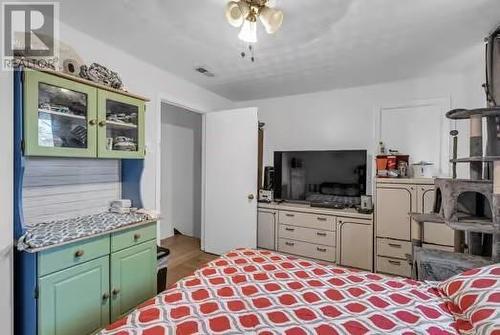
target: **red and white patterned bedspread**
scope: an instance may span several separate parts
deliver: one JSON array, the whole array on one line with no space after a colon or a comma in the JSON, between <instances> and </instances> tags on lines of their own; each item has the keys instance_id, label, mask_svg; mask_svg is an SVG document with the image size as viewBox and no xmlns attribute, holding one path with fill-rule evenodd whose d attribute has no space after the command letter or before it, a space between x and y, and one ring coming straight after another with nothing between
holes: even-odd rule
<instances>
[{"instance_id":1,"label":"red and white patterned bedspread","mask_svg":"<svg viewBox=\"0 0 500 335\"><path fill-rule=\"evenodd\" d=\"M169 289L143 304L126 317L114 323L101 333L118 335L203 334L444 334L456 334L455 321L436 289L431 285L407 279L391 277L308 261L263 250L242 249L230 252L211 262L188 277L181 280Z\"/></svg>"}]
</instances>

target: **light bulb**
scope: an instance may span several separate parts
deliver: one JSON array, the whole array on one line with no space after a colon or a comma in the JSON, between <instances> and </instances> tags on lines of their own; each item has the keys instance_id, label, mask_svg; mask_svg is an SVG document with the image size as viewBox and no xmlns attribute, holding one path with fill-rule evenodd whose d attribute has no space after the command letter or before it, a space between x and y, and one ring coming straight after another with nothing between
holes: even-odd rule
<instances>
[{"instance_id":1,"label":"light bulb","mask_svg":"<svg viewBox=\"0 0 500 335\"><path fill-rule=\"evenodd\" d=\"M283 12L277 9L266 7L264 7L261 11L259 18L264 26L267 33L272 34L276 32L281 26L283 21Z\"/></svg>"},{"instance_id":2,"label":"light bulb","mask_svg":"<svg viewBox=\"0 0 500 335\"><path fill-rule=\"evenodd\" d=\"M244 18L239 6L237 2L233 1L231 1L227 4L226 9L226 13L225 11L226 18L231 25L235 27L239 27L243 24Z\"/></svg>"},{"instance_id":3,"label":"light bulb","mask_svg":"<svg viewBox=\"0 0 500 335\"><path fill-rule=\"evenodd\" d=\"M256 43L257 41L257 25L255 21L253 21L245 20L243 24L242 28L238 36L240 40L250 43Z\"/></svg>"}]
</instances>

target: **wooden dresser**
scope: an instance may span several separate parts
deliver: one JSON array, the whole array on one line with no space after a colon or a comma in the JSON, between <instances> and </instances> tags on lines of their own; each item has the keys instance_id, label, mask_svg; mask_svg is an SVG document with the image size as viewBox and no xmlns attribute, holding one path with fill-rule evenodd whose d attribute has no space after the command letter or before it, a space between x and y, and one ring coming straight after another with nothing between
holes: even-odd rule
<instances>
[{"instance_id":1,"label":"wooden dresser","mask_svg":"<svg viewBox=\"0 0 500 335\"><path fill-rule=\"evenodd\" d=\"M377 272L411 277L411 268L407 260L406 254L411 254L412 246L412 240L420 238L420 231L418 225L410 219L409 212L423 213L432 212L434 200L434 179L399 179L377 178L376 183L376 195L375 199L376 219L375 223L376 247L376 255L375 268ZM440 249L453 251L453 231L446 226L433 223L424 223L423 228L423 246L427 248Z\"/></svg>"},{"instance_id":2,"label":"wooden dresser","mask_svg":"<svg viewBox=\"0 0 500 335\"><path fill-rule=\"evenodd\" d=\"M258 211L258 247L325 261L336 263L340 265L373 271L373 214L361 214L352 209L338 210L310 207L309 205L284 203L280 204L266 204L260 203Z\"/></svg>"}]
</instances>

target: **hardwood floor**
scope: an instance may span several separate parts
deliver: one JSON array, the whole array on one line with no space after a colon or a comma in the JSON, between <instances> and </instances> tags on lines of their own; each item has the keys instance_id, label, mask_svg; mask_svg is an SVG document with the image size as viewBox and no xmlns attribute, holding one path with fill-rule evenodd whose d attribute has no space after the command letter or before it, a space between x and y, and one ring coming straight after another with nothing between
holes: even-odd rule
<instances>
[{"instance_id":1,"label":"hardwood floor","mask_svg":"<svg viewBox=\"0 0 500 335\"><path fill-rule=\"evenodd\" d=\"M161 241L161 246L165 247L170 249L170 255L168 261L167 283L167 287L184 277L192 274L196 270L217 257L218 256L206 253L200 250L200 239L181 235L176 235Z\"/></svg>"}]
</instances>

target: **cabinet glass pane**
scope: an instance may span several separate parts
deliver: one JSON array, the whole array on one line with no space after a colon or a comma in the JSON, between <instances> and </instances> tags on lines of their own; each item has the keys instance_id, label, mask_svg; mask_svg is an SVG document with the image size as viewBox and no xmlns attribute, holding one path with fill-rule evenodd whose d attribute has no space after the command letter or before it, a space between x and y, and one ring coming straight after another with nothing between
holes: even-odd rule
<instances>
[{"instance_id":1,"label":"cabinet glass pane","mask_svg":"<svg viewBox=\"0 0 500 335\"><path fill-rule=\"evenodd\" d=\"M107 150L120 151L138 151L138 114L139 110L137 106L107 99L106 102L106 146Z\"/></svg>"},{"instance_id":2,"label":"cabinet glass pane","mask_svg":"<svg viewBox=\"0 0 500 335\"><path fill-rule=\"evenodd\" d=\"M87 122L88 112L88 99L87 94L70 90L65 88L55 86L40 82L38 86L38 145L42 147L55 147L82 148L86 149L88 146L87 140L88 134Z\"/></svg>"}]
</instances>

